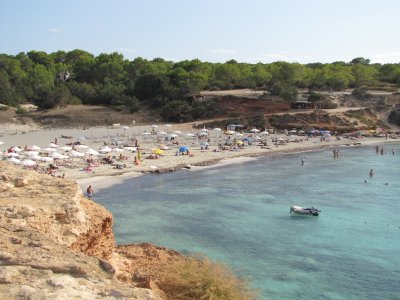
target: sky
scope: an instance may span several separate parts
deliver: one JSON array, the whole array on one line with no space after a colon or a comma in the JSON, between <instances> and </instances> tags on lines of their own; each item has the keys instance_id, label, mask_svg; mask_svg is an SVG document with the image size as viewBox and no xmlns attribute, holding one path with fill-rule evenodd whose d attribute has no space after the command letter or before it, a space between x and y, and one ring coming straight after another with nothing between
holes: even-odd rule
<instances>
[{"instance_id":1,"label":"sky","mask_svg":"<svg viewBox=\"0 0 400 300\"><path fill-rule=\"evenodd\" d=\"M123 54L125 58L132 60L138 56L148 59L159 58L175 61L198 59L211 62L224 62L231 59L249 63L283 61L305 63L321 62L326 63L341 61L349 62L356 57L368 58L374 63L400 63L400 0L216 0L8 0L0 0L0 53L13 55L33 50L51 53L59 50L70 51L76 49L81 49L94 54L118 52Z\"/></svg>"}]
</instances>

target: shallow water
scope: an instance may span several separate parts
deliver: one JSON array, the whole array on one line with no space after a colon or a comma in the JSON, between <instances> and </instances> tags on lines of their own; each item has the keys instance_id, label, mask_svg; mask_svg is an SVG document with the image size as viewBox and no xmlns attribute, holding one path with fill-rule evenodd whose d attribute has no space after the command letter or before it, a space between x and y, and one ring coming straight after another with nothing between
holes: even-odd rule
<instances>
[{"instance_id":1,"label":"shallow water","mask_svg":"<svg viewBox=\"0 0 400 300\"><path fill-rule=\"evenodd\" d=\"M114 215L116 237L118 243L150 242L186 253L201 252L212 258L227 263L239 274L248 278L252 286L262 291L262 299L400 299L400 199L400 145L385 145L388 155L375 154L374 147L342 148L338 159L334 159L331 150L292 154L276 157L263 157L253 161L197 171L182 171L169 174L144 176L126 181L122 184L98 191L95 200L106 206ZM292 204L318 207L323 211L319 217L289 217L289 209ZM376 174L370 178L367 174L372 167ZM391 155L391 148L398 149L395 155ZM305 164L301 167L301 159L305 155Z\"/></svg>"}]
</instances>

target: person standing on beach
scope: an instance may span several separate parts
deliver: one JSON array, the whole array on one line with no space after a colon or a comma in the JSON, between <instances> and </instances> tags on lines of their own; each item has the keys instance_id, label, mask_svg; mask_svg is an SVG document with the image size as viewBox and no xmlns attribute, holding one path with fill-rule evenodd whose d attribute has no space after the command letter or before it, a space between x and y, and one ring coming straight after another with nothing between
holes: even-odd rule
<instances>
[{"instance_id":1,"label":"person standing on beach","mask_svg":"<svg viewBox=\"0 0 400 300\"><path fill-rule=\"evenodd\" d=\"M93 189L91 185L89 185L87 189L87 196L89 199L93 199Z\"/></svg>"}]
</instances>

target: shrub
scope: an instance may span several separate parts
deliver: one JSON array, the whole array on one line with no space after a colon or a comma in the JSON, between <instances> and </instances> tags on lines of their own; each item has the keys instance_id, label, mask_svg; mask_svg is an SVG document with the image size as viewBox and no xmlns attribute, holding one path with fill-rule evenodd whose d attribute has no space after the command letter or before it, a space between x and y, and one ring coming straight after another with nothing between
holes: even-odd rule
<instances>
[{"instance_id":1,"label":"shrub","mask_svg":"<svg viewBox=\"0 0 400 300\"><path fill-rule=\"evenodd\" d=\"M209 261L208 259L201 257L195 257L180 261L173 261L161 271L160 280L157 284L167 295L169 299L183 300L190 299L208 299L231 300L246 300L255 299L258 293L254 290L249 289L247 283L243 280L236 277L228 268L221 264Z\"/></svg>"}]
</instances>

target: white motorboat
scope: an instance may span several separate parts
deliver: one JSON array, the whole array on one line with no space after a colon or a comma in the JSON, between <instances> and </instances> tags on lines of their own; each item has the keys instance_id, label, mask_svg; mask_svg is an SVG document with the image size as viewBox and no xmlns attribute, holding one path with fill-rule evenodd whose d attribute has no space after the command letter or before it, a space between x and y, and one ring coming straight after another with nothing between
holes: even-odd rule
<instances>
[{"instance_id":1,"label":"white motorboat","mask_svg":"<svg viewBox=\"0 0 400 300\"><path fill-rule=\"evenodd\" d=\"M317 209L313 207L308 208L304 208L299 206L291 206L290 211L290 215L293 216L318 216L321 211L322 210Z\"/></svg>"}]
</instances>

